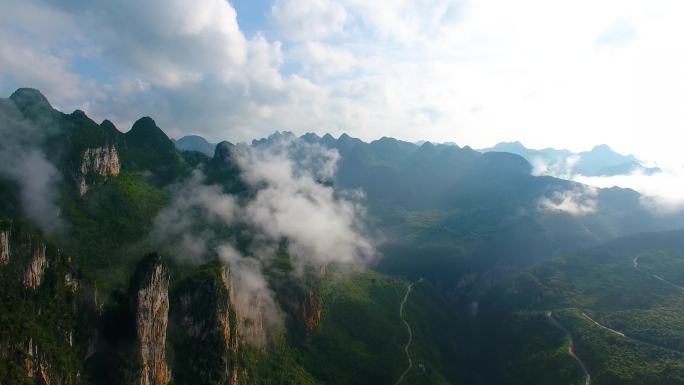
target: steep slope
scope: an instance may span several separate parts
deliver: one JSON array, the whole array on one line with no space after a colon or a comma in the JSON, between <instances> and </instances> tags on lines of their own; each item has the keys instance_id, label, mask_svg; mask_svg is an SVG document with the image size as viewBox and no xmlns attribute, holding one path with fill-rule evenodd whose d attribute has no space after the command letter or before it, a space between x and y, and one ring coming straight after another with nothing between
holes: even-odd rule
<instances>
[{"instance_id":1,"label":"steep slope","mask_svg":"<svg viewBox=\"0 0 684 385\"><path fill-rule=\"evenodd\" d=\"M0 248L2 252L0 267L0 376L3 384L33 383L40 384L81 384L80 374L83 369L83 357L87 350L87 342L92 336L92 326L86 321L96 310L96 294L90 282L79 276L70 258L61 253L39 230L28 224L20 221L0 221Z\"/></svg>"}]
</instances>

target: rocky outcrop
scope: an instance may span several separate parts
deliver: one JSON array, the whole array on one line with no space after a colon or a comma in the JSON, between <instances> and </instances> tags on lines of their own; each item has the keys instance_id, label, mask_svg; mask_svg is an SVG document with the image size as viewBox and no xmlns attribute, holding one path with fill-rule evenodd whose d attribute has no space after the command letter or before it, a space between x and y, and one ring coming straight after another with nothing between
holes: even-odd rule
<instances>
[{"instance_id":1,"label":"rocky outcrop","mask_svg":"<svg viewBox=\"0 0 684 385\"><path fill-rule=\"evenodd\" d=\"M44 272L48 266L48 262L46 258L46 247L44 243L40 242L28 244L28 257L23 273L23 283L25 287L35 289L41 285Z\"/></svg>"},{"instance_id":2,"label":"rocky outcrop","mask_svg":"<svg viewBox=\"0 0 684 385\"><path fill-rule=\"evenodd\" d=\"M225 368L228 375L229 385L238 385L238 369L236 361L239 345L236 315L234 311L235 297L234 289L232 286L232 282L230 270L227 266L221 266L221 280L226 291L228 301L223 309L217 314L221 332L228 356L234 358L227 360Z\"/></svg>"},{"instance_id":3,"label":"rocky outcrop","mask_svg":"<svg viewBox=\"0 0 684 385\"><path fill-rule=\"evenodd\" d=\"M23 281L26 287L37 288L41 285L43 274L48 264L45 255L45 244L40 244L33 247L32 255L25 270Z\"/></svg>"},{"instance_id":4,"label":"rocky outcrop","mask_svg":"<svg viewBox=\"0 0 684 385\"><path fill-rule=\"evenodd\" d=\"M137 382L138 385L165 385L170 383L171 376L166 359L166 337L168 320L169 304L168 288L169 284L169 276L168 271L158 260L147 273L140 284L137 294L136 327L140 369Z\"/></svg>"},{"instance_id":5,"label":"rocky outcrop","mask_svg":"<svg viewBox=\"0 0 684 385\"><path fill-rule=\"evenodd\" d=\"M0 265L8 265L10 258L10 230L0 230Z\"/></svg>"},{"instance_id":6,"label":"rocky outcrop","mask_svg":"<svg viewBox=\"0 0 684 385\"><path fill-rule=\"evenodd\" d=\"M53 377L51 374L51 367L48 361L43 356L42 352L39 350L38 345L33 343L33 338L29 338L25 345L25 352L24 367L27 377L34 379L35 383L43 385L51 385ZM61 382L58 379L57 382Z\"/></svg>"},{"instance_id":7,"label":"rocky outcrop","mask_svg":"<svg viewBox=\"0 0 684 385\"><path fill-rule=\"evenodd\" d=\"M310 334L319 326L322 311L320 298L314 288L309 288L306 293L304 300L300 305L299 310L297 315L301 322L306 333Z\"/></svg>"},{"instance_id":8,"label":"rocky outcrop","mask_svg":"<svg viewBox=\"0 0 684 385\"><path fill-rule=\"evenodd\" d=\"M169 339L174 351L173 374L173 383L179 385L210 384L238 385L238 334L235 314L231 300L230 271L224 267L215 265L201 269L175 284L172 294Z\"/></svg>"},{"instance_id":9,"label":"rocky outcrop","mask_svg":"<svg viewBox=\"0 0 684 385\"><path fill-rule=\"evenodd\" d=\"M120 163L117 151L115 145L102 146L104 147L90 148L84 150L81 156L78 174L78 184L80 196L84 196L92 185L92 179L100 178L104 180L111 176L117 176L120 172Z\"/></svg>"}]
</instances>

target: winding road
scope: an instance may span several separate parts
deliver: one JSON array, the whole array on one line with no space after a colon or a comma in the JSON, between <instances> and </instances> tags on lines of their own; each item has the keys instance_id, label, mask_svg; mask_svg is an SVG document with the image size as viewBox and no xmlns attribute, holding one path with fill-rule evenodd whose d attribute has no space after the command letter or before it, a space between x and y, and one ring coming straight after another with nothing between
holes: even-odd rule
<instances>
[{"instance_id":1,"label":"winding road","mask_svg":"<svg viewBox=\"0 0 684 385\"><path fill-rule=\"evenodd\" d=\"M684 291L684 287L680 286L661 277L655 274L650 273L640 268L639 265L638 260L641 256L640 255L633 258L633 265L635 269L646 274L648 274L654 278L660 281L680 290Z\"/></svg>"},{"instance_id":2,"label":"winding road","mask_svg":"<svg viewBox=\"0 0 684 385\"><path fill-rule=\"evenodd\" d=\"M591 385L592 383L591 376L587 368L580 358L575 354L574 349L574 342L572 336L569 331L558 322L553 316L552 312L548 311L546 314L552 324L561 330L567 335L569 340L568 351L570 355L574 358L581 368L584 373L586 378L585 385Z\"/></svg>"},{"instance_id":3,"label":"winding road","mask_svg":"<svg viewBox=\"0 0 684 385\"><path fill-rule=\"evenodd\" d=\"M404 318L403 313L405 304L411 291L413 286L423 281L423 278L419 278L418 280L408 285L404 298L400 305L399 311L399 315L401 320L404 324L408 332L409 337L404 349L408 362L408 366L401 375L394 385L399 385L403 381L413 365L412 359L409 352L409 349L413 339L413 334L412 329L408 323Z\"/></svg>"},{"instance_id":4,"label":"winding road","mask_svg":"<svg viewBox=\"0 0 684 385\"><path fill-rule=\"evenodd\" d=\"M621 337L626 337L624 333L618 331L601 324L586 314L587 313L581 312L582 316L597 326Z\"/></svg>"}]
</instances>

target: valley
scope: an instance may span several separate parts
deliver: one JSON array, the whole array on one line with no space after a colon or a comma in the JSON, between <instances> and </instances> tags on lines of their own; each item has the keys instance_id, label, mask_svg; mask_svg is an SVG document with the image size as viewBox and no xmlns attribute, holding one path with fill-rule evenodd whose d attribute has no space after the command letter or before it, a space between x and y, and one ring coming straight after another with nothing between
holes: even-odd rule
<instances>
[{"instance_id":1,"label":"valley","mask_svg":"<svg viewBox=\"0 0 684 385\"><path fill-rule=\"evenodd\" d=\"M418 280L411 283L407 287L406 292L402 301L399 308L399 316L401 321L406 327L408 334L408 341L404 347L404 351L408 362L407 368L402 372L399 378L395 383L395 385L401 384L413 366L413 361L410 354L409 350L413 341L413 331L411 327L408 322L404 318L404 307L414 285L421 283L424 279L420 278Z\"/></svg>"}]
</instances>

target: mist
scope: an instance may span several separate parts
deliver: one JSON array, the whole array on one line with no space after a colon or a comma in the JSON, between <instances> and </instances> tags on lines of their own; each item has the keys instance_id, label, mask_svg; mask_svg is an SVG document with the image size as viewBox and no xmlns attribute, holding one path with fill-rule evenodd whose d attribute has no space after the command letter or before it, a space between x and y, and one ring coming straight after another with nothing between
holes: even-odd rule
<instances>
[{"instance_id":1,"label":"mist","mask_svg":"<svg viewBox=\"0 0 684 385\"><path fill-rule=\"evenodd\" d=\"M1 100L0 105L0 135L2 139L0 143L0 175L14 183L18 186L21 206L24 214L48 232L53 233L60 231L64 226L64 222L60 215L60 211L56 204L60 175L55 165L50 162L41 148L41 144L55 128L50 122L41 122L40 126L26 120L11 100Z\"/></svg>"},{"instance_id":2,"label":"mist","mask_svg":"<svg viewBox=\"0 0 684 385\"><path fill-rule=\"evenodd\" d=\"M642 195L640 200L642 205L657 214L664 215L677 213L684 209L684 168L676 169L663 169L661 172L649 175L643 172L638 171L627 175L622 175L606 177L591 177L580 175L573 176L574 181L601 188L606 188L616 186L624 188L630 188L637 191Z\"/></svg>"},{"instance_id":3,"label":"mist","mask_svg":"<svg viewBox=\"0 0 684 385\"><path fill-rule=\"evenodd\" d=\"M684 167L661 167L659 172L649 172L639 167L629 174L610 176L587 176L577 172L575 167L580 159L577 155L565 157L560 157L551 161L538 157L531 159L533 170L533 175L544 175L573 181L597 188L607 188L616 187L633 189L641 194L641 205L659 216L677 213L684 209ZM583 200L582 195L576 191L568 191L552 199L542 201L544 207L578 214L591 211L589 206L584 206L579 202Z\"/></svg>"},{"instance_id":4,"label":"mist","mask_svg":"<svg viewBox=\"0 0 684 385\"><path fill-rule=\"evenodd\" d=\"M552 196L541 198L539 202L539 208L543 210L555 212L561 212L569 214L573 216L584 216L596 212L598 203L597 195L597 189L590 186L577 186L570 190L560 191L554 192Z\"/></svg>"},{"instance_id":5,"label":"mist","mask_svg":"<svg viewBox=\"0 0 684 385\"><path fill-rule=\"evenodd\" d=\"M220 185L208 185L203 171L195 170L189 179L170 188L172 199L170 206L162 210L155 219L151 239L156 246L185 262L200 263L215 256L230 269L241 324L256 325L242 331L245 338L257 345L263 345L265 337L259 330L273 331L281 329L283 312L278 306L262 270L276 258L279 249L285 247L290 257L294 274L299 278L307 271L319 272L329 265L359 265L372 261L376 250L365 234L365 211L362 203L363 195L357 192L338 194L331 185L340 157L337 151L319 145L305 143L295 138L282 137L270 143L256 146L241 146L233 148L229 161L239 165L242 180L252 192L240 197L225 193ZM249 242L238 242L242 231L250 235Z\"/></svg>"}]
</instances>

